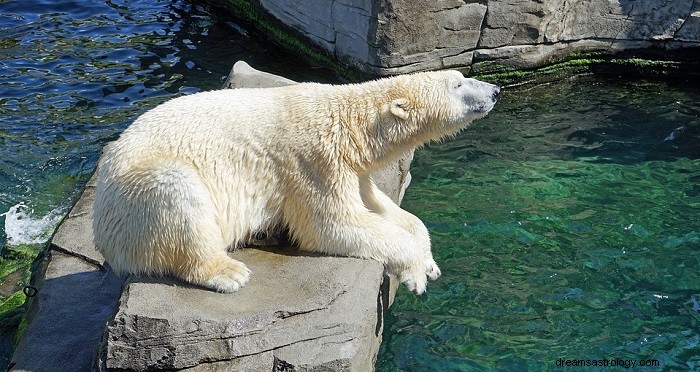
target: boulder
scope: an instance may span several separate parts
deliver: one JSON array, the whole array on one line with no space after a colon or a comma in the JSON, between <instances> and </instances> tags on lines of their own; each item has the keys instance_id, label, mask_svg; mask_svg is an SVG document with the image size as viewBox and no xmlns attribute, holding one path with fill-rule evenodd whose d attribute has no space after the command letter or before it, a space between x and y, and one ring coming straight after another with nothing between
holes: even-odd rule
<instances>
[{"instance_id":1,"label":"boulder","mask_svg":"<svg viewBox=\"0 0 700 372\"><path fill-rule=\"evenodd\" d=\"M565 59L573 53L593 52L611 55L625 51L647 54L686 49L688 55L700 47L700 2L692 0L664 1L606 0L573 1L563 0L439 0L318 0L308 1L286 0L238 0L236 4L247 3L264 15L305 38L319 49L344 64L373 75L388 75L443 68L477 69L481 72L500 71L504 69L529 69ZM231 0L209 0L232 10Z\"/></svg>"}]
</instances>

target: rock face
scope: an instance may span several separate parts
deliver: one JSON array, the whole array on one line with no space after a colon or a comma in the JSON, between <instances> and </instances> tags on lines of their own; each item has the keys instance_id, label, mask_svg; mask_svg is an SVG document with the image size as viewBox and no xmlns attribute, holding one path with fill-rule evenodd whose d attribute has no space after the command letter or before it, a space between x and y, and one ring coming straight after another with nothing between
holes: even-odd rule
<instances>
[{"instance_id":1,"label":"rock face","mask_svg":"<svg viewBox=\"0 0 700 372\"><path fill-rule=\"evenodd\" d=\"M175 282L138 280L128 282L121 296L119 311L109 326L103 348L103 355L107 369L141 370L145 367L164 369L182 369L219 362L221 371L231 371L231 365L222 362L232 361L238 370L268 371L285 366L293 366L297 369L315 369L368 371L372 369L380 338L382 314L387 303L382 303L382 293L388 291L388 281L382 284L383 266L361 260L316 256L299 256L295 251L244 249L234 252L233 257L247 263L255 275L245 289L230 295L217 294ZM371 278L372 284L365 287L365 278ZM235 359L246 358L245 362Z\"/></svg>"},{"instance_id":2,"label":"rock face","mask_svg":"<svg viewBox=\"0 0 700 372\"><path fill-rule=\"evenodd\" d=\"M247 0L252 4L300 33L313 43L343 63L368 73L378 75L397 74L429 69L473 67L475 71L485 72L505 68L530 68L559 60L575 52L599 51L609 53L630 50L667 51L700 46L700 2L692 0L590 0L586 1L554 0L317 0L308 1L287 0ZM231 0L215 0L224 5Z\"/></svg>"},{"instance_id":3,"label":"rock face","mask_svg":"<svg viewBox=\"0 0 700 372\"><path fill-rule=\"evenodd\" d=\"M72 371L107 370L129 371L152 370L219 371L372 371L381 339L384 312L393 298L396 282L385 275L382 264L370 260L302 254L290 247L246 248L231 253L253 270L252 280L241 290L233 294L219 294L165 278L119 278L110 270L92 244L92 207L95 185L94 177L57 231L44 261L45 272L33 284L39 291L30 304L29 323L12 358L10 371ZM244 62L237 62L227 83L227 87L258 87L294 84L291 80L254 70ZM410 178L408 171L412 153L374 176L382 189L398 202Z\"/></svg>"}]
</instances>

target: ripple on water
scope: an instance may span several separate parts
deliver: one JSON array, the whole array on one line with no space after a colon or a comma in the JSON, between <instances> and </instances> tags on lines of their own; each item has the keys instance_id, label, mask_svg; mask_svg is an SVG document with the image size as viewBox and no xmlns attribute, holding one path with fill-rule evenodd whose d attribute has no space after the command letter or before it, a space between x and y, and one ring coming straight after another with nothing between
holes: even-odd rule
<instances>
[{"instance_id":1,"label":"ripple on water","mask_svg":"<svg viewBox=\"0 0 700 372\"><path fill-rule=\"evenodd\" d=\"M427 295L421 298L400 290L388 317L377 369L386 370L552 369L557 358L580 359L622 358L631 359L657 359L668 368L696 369L700 364L699 306L693 306L700 297L700 238L700 200L696 192L700 171L700 118L683 111L685 104L700 102L700 91L690 86L678 87L666 82L640 82L641 88L636 90L634 82L604 81L592 77L537 87L531 91L505 92L494 112L451 141L419 151L412 167L413 181L403 205L423 219L431 231L434 253L444 275L429 286ZM671 146L665 140L669 132L682 125L688 128Z\"/></svg>"}]
</instances>

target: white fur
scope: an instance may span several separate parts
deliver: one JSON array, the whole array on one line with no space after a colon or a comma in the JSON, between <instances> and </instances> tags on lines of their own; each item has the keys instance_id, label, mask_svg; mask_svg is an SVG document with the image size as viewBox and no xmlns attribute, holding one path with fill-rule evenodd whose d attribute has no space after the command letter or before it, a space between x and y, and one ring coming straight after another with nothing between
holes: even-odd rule
<instances>
[{"instance_id":1,"label":"white fur","mask_svg":"<svg viewBox=\"0 0 700 372\"><path fill-rule=\"evenodd\" d=\"M455 133L493 108L498 87L462 76L458 71L445 71L406 75L353 85L299 84L282 88L222 90L200 93L173 99L143 114L115 142L107 146L100 162L93 223L95 245L117 272L153 275L170 275L222 292L234 292L249 280L250 272L243 263L229 258L225 252L250 238L254 233L285 225L302 250L380 260L412 290L422 294L428 279L436 279L441 273L431 255L428 231L418 218L400 208L375 186L368 175L413 148Z\"/></svg>"}]
</instances>

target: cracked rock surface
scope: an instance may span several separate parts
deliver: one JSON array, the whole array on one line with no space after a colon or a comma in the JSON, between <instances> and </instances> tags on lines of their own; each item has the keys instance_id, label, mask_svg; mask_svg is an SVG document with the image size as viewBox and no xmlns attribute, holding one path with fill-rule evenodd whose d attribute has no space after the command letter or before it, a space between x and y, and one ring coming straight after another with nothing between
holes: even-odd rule
<instances>
[{"instance_id":1,"label":"cracked rock surface","mask_svg":"<svg viewBox=\"0 0 700 372\"><path fill-rule=\"evenodd\" d=\"M381 338L383 314L392 300L396 282L385 275L383 265L375 261L351 258L301 254L292 247L244 248L230 254L253 270L251 281L238 292L231 294L219 294L167 278L117 277L92 245L92 211L95 183L94 176L57 231L43 262L43 270L32 283L39 293L31 299L27 327L12 357L10 371L82 371L99 370L132 371L151 370L216 371L365 371L373 369ZM373 176L377 185L398 202L411 179L408 171L412 153ZM260 87L293 84L291 80L255 70L243 62L237 62L224 87Z\"/></svg>"},{"instance_id":2,"label":"cracked rock surface","mask_svg":"<svg viewBox=\"0 0 700 372\"><path fill-rule=\"evenodd\" d=\"M234 252L233 257L247 263L255 277L242 290L229 295L213 293L179 283L141 280L127 283L121 297L119 311L108 329L104 350L108 369L139 370L146 366L168 369L179 369L257 355L268 371L283 362L298 368L306 364L314 367L342 365L348 370L366 371L373 368L372 353L376 352L383 310L380 295L384 268L369 261L318 256L299 256L293 251L245 249ZM374 278L372 286L364 278Z\"/></svg>"},{"instance_id":3,"label":"cracked rock surface","mask_svg":"<svg viewBox=\"0 0 700 372\"><path fill-rule=\"evenodd\" d=\"M302 1L280 0L251 0L276 19L293 28L340 61L370 74L387 75L442 68L472 68L480 72L489 72L504 66L518 69L535 67L555 61L574 52L602 51L608 54L628 50L666 51L700 47L700 3L696 0L661 0L649 1L627 0L535 0L324 0ZM225 7L227 1L219 0Z\"/></svg>"}]
</instances>

